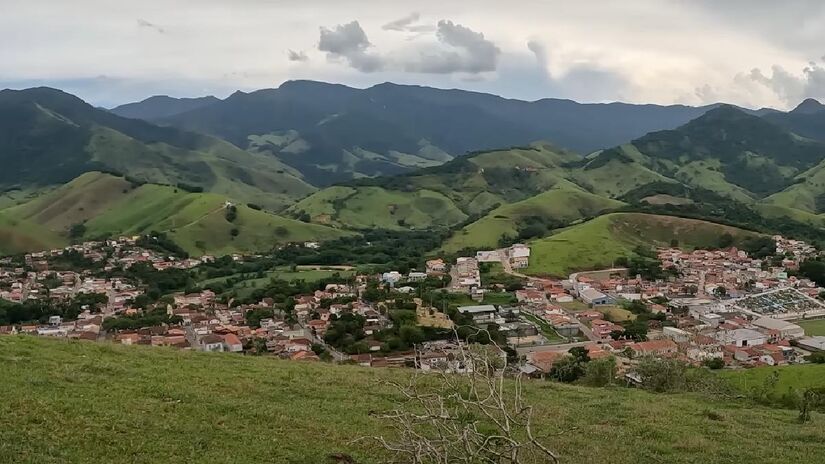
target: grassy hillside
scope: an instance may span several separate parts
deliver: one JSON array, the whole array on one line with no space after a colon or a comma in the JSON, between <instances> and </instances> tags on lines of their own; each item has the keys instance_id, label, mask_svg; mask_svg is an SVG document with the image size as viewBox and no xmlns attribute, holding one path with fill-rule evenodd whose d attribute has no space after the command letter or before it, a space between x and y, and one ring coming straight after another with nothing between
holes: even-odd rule
<instances>
[{"instance_id":1,"label":"grassy hillside","mask_svg":"<svg viewBox=\"0 0 825 464\"><path fill-rule=\"evenodd\" d=\"M0 462L146 463L201 462L244 463L323 463L330 453L349 453L361 464L386 462L387 456L364 443L352 444L352 439L366 435L391 433L369 412L386 410L402 398L375 381L407 375L407 371L282 361L225 354L189 353L164 349L0 336L0 368L4 373L4 400L0 405ZM590 389L537 381L527 384L526 395L535 406L534 430L569 463L611 462L616 464L757 462L761 463L818 462L825 459L825 417L815 413L812 423L801 426L795 422L795 411L770 409L688 395L656 395L629 389Z\"/></svg>"},{"instance_id":2,"label":"grassy hillside","mask_svg":"<svg viewBox=\"0 0 825 464\"><path fill-rule=\"evenodd\" d=\"M363 180L322 190L300 201L288 211L294 215L308 214L315 223L340 225L349 228L377 227L399 229L453 226L474 215L478 215L500 205L523 200L548 190L565 180L567 170L565 164L581 159L577 155L546 145L537 145L530 147L479 153L455 160L441 166L423 169L407 175Z\"/></svg>"},{"instance_id":3,"label":"grassy hillside","mask_svg":"<svg viewBox=\"0 0 825 464\"><path fill-rule=\"evenodd\" d=\"M227 197L212 193L191 193L175 187L151 184L136 185L120 177L91 171L42 197L4 211L7 216L28 224L36 224L54 236L61 235L66 236L73 225L83 223L86 227L84 238L90 238L147 233L153 231L165 232L183 248L193 254L222 254L266 251L281 243L301 241L324 241L348 234L322 225L309 224L250 208L245 205L236 205L237 217L232 223L226 219ZM232 235L233 228L237 230L237 235Z\"/></svg>"},{"instance_id":4,"label":"grassy hillside","mask_svg":"<svg viewBox=\"0 0 825 464\"><path fill-rule=\"evenodd\" d=\"M803 391L808 388L815 387L821 387L825 385L825 365L819 364L807 364L776 367L764 367L745 370L729 371L724 371L721 375L730 381L733 386L744 392L764 387L768 378L777 375L777 380L770 392L777 395L782 395L787 393L791 390Z\"/></svg>"},{"instance_id":5,"label":"grassy hillside","mask_svg":"<svg viewBox=\"0 0 825 464\"><path fill-rule=\"evenodd\" d=\"M31 222L11 217L0 211L0 256L28 252L46 250L64 247L68 244L66 239L51 231L46 228Z\"/></svg>"},{"instance_id":6,"label":"grassy hillside","mask_svg":"<svg viewBox=\"0 0 825 464\"><path fill-rule=\"evenodd\" d=\"M615 213L604 215L585 223L564 229L555 234L531 243L532 251L529 268L524 272L534 275L548 275L564 277L575 271L613 267L616 258L633 255L633 249L639 245L650 246L668 246L673 239L678 240L680 247L689 248L716 246L721 235L729 232L737 240L754 234L750 232L709 222L675 217L635 213Z\"/></svg>"},{"instance_id":7,"label":"grassy hillside","mask_svg":"<svg viewBox=\"0 0 825 464\"><path fill-rule=\"evenodd\" d=\"M584 191L570 183L560 183L548 191L518 202L507 204L495 209L482 218L458 231L444 244L443 249L448 252L455 252L464 248L481 248L497 246L501 237L514 238L518 236L520 226L525 223L525 219L533 217L545 218L564 223L572 222L584 217L591 217L607 210L620 207L624 203Z\"/></svg>"}]
</instances>

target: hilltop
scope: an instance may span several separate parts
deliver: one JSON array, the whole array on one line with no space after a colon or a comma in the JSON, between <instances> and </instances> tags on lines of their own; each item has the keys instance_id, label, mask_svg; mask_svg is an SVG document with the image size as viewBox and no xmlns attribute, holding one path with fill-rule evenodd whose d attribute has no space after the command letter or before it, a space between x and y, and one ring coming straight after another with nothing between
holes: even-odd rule
<instances>
[{"instance_id":1,"label":"hilltop","mask_svg":"<svg viewBox=\"0 0 825 464\"><path fill-rule=\"evenodd\" d=\"M161 348L131 347L94 343L5 336L0 338L0 367L5 373L4 401L0 405L0 442L0 459L4 462L148 463L197 462L255 463L259 462L322 463L330 453L348 453L360 464L383 462L387 457L363 443L350 443L362 435L390 433L370 412L386 410L402 398L376 380L404 377L407 371L284 361L227 354L184 352ZM659 463L719 463L740 462L783 463L825 460L825 446L820 438L825 432L821 414L804 426L795 423L796 411L764 408L733 400L726 401L685 394L658 395L625 388L598 389L563 385L544 381L530 381L526 388L528 399L536 406L534 428L565 462Z\"/></svg>"},{"instance_id":2,"label":"hilltop","mask_svg":"<svg viewBox=\"0 0 825 464\"><path fill-rule=\"evenodd\" d=\"M277 245L289 242L320 241L343 237L349 233L276 215L241 204L235 204L227 197L212 193L193 193L173 186L135 183L125 178L98 172L89 172L49 193L17 206L0 211L0 218L18 221L15 230L32 238L41 237L39 241L32 243L17 241L6 247L5 254L54 247L67 242L69 238L80 240L114 236L143 234L155 231L165 233L186 251L193 255L212 254L252 253L269 251ZM235 217L230 221L227 215L227 207L231 203Z\"/></svg>"}]
</instances>

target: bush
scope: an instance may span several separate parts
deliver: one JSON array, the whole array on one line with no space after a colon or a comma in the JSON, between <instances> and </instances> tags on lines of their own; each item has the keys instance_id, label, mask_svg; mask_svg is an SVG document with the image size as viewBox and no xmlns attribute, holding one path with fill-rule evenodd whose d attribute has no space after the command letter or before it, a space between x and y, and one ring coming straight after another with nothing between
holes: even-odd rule
<instances>
[{"instance_id":1,"label":"bush","mask_svg":"<svg viewBox=\"0 0 825 464\"><path fill-rule=\"evenodd\" d=\"M585 371L582 381L585 385L596 387L603 387L611 385L615 382L617 371L616 360L612 356L607 358L592 360L586 364Z\"/></svg>"}]
</instances>

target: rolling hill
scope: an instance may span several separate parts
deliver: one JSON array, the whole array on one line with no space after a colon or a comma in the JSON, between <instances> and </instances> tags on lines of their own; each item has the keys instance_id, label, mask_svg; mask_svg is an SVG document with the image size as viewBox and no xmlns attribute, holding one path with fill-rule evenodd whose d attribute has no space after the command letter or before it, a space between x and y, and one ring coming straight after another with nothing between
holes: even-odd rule
<instances>
[{"instance_id":1,"label":"rolling hill","mask_svg":"<svg viewBox=\"0 0 825 464\"><path fill-rule=\"evenodd\" d=\"M20 253L46 250L58 248L65 246L68 242L65 238L37 224L12 217L10 217L0 210L0 256Z\"/></svg>"},{"instance_id":2,"label":"rolling hill","mask_svg":"<svg viewBox=\"0 0 825 464\"><path fill-rule=\"evenodd\" d=\"M361 464L387 462L388 456L366 441L352 442L361 436L393 433L373 413L395 407L403 398L379 380L402 380L407 371L288 361L230 354L175 351L170 349L57 340L36 337L2 336L0 340L0 368L5 372L4 399L0 407L0 461L4 462L164 464L178 462L267 463L324 463L330 454L345 453ZM628 388L588 388L543 381L527 381L524 395L534 407L534 429L565 463L608 462L619 464L756 462L774 464L825 460L823 415L815 413L813 421L802 426L795 422L796 411L754 406L743 401L717 399L695 394L654 394Z\"/></svg>"},{"instance_id":3,"label":"rolling hill","mask_svg":"<svg viewBox=\"0 0 825 464\"><path fill-rule=\"evenodd\" d=\"M604 212L621 207L624 203L587 192L569 182L561 182L549 190L524 200L503 205L491 211L487 215L457 231L453 236L444 243L443 250L449 253L453 253L465 248L483 249L496 247L502 238L509 240L515 239L532 218L537 218L540 224L549 220L556 224L568 224L584 218L596 216Z\"/></svg>"},{"instance_id":4,"label":"rolling hill","mask_svg":"<svg viewBox=\"0 0 825 464\"><path fill-rule=\"evenodd\" d=\"M530 243L532 251L529 268L525 270L525 274L564 277L575 271L610 268L618 258L633 256L636 246L669 246L672 240L677 240L680 247L688 249L717 246L722 235L731 234L737 242L756 233L705 221L666 216L636 213L613 213L600 216L592 220L559 231L548 237L536 240Z\"/></svg>"},{"instance_id":5,"label":"rolling hill","mask_svg":"<svg viewBox=\"0 0 825 464\"><path fill-rule=\"evenodd\" d=\"M19 221L21 233L26 230L25 226L38 230L44 244L65 242L73 226L83 224L83 235L74 238L79 239L148 233L153 231L164 232L186 251L193 255L263 252L283 243L328 240L344 236L350 233L319 225L305 223L236 204L236 218L230 222L226 216L228 197L212 193L193 193L171 186L134 183L124 178L97 172L89 172L45 195L23 204L0 211L1 217ZM38 247L26 246L9 247L6 253L28 251Z\"/></svg>"},{"instance_id":6,"label":"rolling hill","mask_svg":"<svg viewBox=\"0 0 825 464\"><path fill-rule=\"evenodd\" d=\"M314 188L302 181L296 172L270 156L248 153L222 140L169 127L159 127L141 120L129 119L92 107L74 96L50 88L36 88L20 91L0 90L0 162L5 167L0 173L0 190L21 189L35 189L63 184L88 171L109 171L127 174L136 180L174 185L181 184L228 196L239 202L251 202L277 210L312 192Z\"/></svg>"},{"instance_id":7,"label":"rolling hill","mask_svg":"<svg viewBox=\"0 0 825 464\"><path fill-rule=\"evenodd\" d=\"M224 100L167 117L147 117L155 122L214 135L245 149L270 154L298 170L313 184L323 186L365 176L393 175L444 162L466 153L549 140L556 145L583 153L620 144L651 131L676 127L702 114L711 107L636 105L619 103L603 104L581 104L569 100L547 99L531 102L507 99L488 94L385 83L365 89L356 89L340 85L309 81L288 81L276 89L265 89L249 93L237 92ZM151 113L151 105L137 103L130 108Z\"/></svg>"},{"instance_id":8,"label":"rolling hill","mask_svg":"<svg viewBox=\"0 0 825 464\"><path fill-rule=\"evenodd\" d=\"M536 144L531 146L471 154L436 167L422 169L406 175L360 180L324 189L300 201L288 210L295 216L308 216L314 222L349 228L377 227L400 229L454 226L472 217L479 217L488 211L504 204L523 200L546 191L565 180L567 173L566 165L580 160L581 156L544 144Z\"/></svg>"}]
</instances>

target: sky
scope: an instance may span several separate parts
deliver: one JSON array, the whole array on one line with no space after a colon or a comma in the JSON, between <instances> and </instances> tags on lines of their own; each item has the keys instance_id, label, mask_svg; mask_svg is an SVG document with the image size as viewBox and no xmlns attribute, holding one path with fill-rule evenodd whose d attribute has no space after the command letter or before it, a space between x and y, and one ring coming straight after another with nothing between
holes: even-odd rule
<instances>
[{"instance_id":1,"label":"sky","mask_svg":"<svg viewBox=\"0 0 825 464\"><path fill-rule=\"evenodd\" d=\"M583 1L419 0L414 2L387 0L0 0L0 88L22 88L44 85L65 89L96 105L109 107L159 94L188 97L212 94L222 98L237 90L271 88L291 79L310 79L363 87L388 82L482 91L518 99L567 98L583 102L624 102L698 105L721 101L749 107L792 108L807 97L825 100L825 2L809 0L616 0Z\"/></svg>"}]
</instances>

